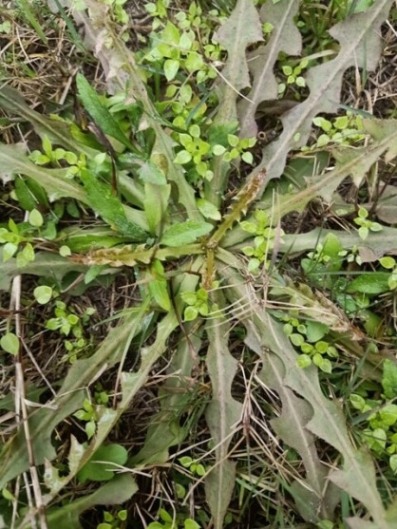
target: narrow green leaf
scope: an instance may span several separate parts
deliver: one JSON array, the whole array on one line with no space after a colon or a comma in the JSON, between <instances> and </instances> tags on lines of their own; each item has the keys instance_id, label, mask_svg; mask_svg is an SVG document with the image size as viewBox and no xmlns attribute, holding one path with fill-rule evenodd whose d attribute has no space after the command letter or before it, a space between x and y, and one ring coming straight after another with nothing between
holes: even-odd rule
<instances>
[{"instance_id":1,"label":"narrow green leaf","mask_svg":"<svg viewBox=\"0 0 397 529\"><path fill-rule=\"evenodd\" d=\"M31 26L40 38L45 46L48 41L43 29L34 13L32 8L32 4L25 0L17 0L17 3L20 9L20 12L22 16Z\"/></svg>"},{"instance_id":2,"label":"narrow green leaf","mask_svg":"<svg viewBox=\"0 0 397 529\"><path fill-rule=\"evenodd\" d=\"M76 78L76 82L78 93L84 107L96 124L104 133L114 138L126 147L130 149L132 148L131 143L122 130L113 116L102 102L97 93L92 87L85 77L81 74L77 74Z\"/></svg>"},{"instance_id":3,"label":"narrow green leaf","mask_svg":"<svg viewBox=\"0 0 397 529\"><path fill-rule=\"evenodd\" d=\"M397 367L395 363L388 359L386 359L383 364L383 372L382 385L386 398L390 399L394 399L397 395Z\"/></svg>"},{"instance_id":4,"label":"narrow green leaf","mask_svg":"<svg viewBox=\"0 0 397 529\"><path fill-rule=\"evenodd\" d=\"M90 207L104 220L114 229L124 235L128 236L132 242L141 242L147 240L147 234L138 226L127 219L125 211L119 198L113 194L110 186L102 182L88 171L84 170L80 175L87 193L87 197Z\"/></svg>"},{"instance_id":5,"label":"narrow green leaf","mask_svg":"<svg viewBox=\"0 0 397 529\"><path fill-rule=\"evenodd\" d=\"M351 281L347 289L347 292L352 293L358 292L371 295L381 294L382 293L387 292L391 289L388 284L388 280L391 274L387 272L371 272L369 273L363 273Z\"/></svg>"},{"instance_id":6,"label":"narrow green leaf","mask_svg":"<svg viewBox=\"0 0 397 529\"><path fill-rule=\"evenodd\" d=\"M166 229L161 240L162 244L173 247L189 244L197 240L197 238L201 237L209 233L214 227L210 224L205 222L191 221L187 221L180 224L175 224Z\"/></svg>"},{"instance_id":7,"label":"narrow green leaf","mask_svg":"<svg viewBox=\"0 0 397 529\"><path fill-rule=\"evenodd\" d=\"M0 107L9 112L16 114L21 117L32 125L41 138L48 137L53 145L59 145L63 147L68 151L79 153L84 153L89 156L93 154L93 149L87 147L81 142L74 139L71 130L71 125L58 117L56 118L47 117L32 109L21 96L19 92L7 86L3 86L0 90Z\"/></svg>"},{"instance_id":8,"label":"narrow green leaf","mask_svg":"<svg viewBox=\"0 0 397 529\"><path fill-rule=\"evenodd\" d=\"M164 268L162 264L159 260L154 260L151 266L151 274L152 278L149 282L148 286L150 294L154 300L161 308L167 312L171 311L171 302L168 290L168 283L165 277L164 272Z\"/></svg>"},{"instance_id":9,"label":"narrow green leaf","mask_svg":"<svg viewBox=\"0 0 397 529\"><path fill-rule=\"evenodd\" d=\"M170 196L171 189L171 185L157 185L149 183L145 183L145 196L143 201L145 213L149 228L151 233L158 236L160 233L163 218L167 210L168 201Z\"/></svg>"}]
</instances>

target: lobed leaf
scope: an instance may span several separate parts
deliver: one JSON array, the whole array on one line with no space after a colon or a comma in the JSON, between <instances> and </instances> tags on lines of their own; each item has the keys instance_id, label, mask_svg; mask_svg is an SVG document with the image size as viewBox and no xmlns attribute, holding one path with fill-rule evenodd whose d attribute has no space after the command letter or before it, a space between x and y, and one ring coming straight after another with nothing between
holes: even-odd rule
<instances>
[{"instance_id":1,"label":"lobed leaf","mask_svg":"<svg viewBox=\"0 0 397 529\"><path fill-rule=\"evenodd\" d=\"M87 203L83 188L76 183L65 177L66 170L62 169L49 169L35 165L24 153L20 145L8 145L0 144L0 178L5 182L11 179L12 176L20 174L31 177L34 181L40 184L46 191L51 201L64 197L76 199L83 203Z\"/></svg>"},{"instance_id":2,"label":"lobed leaf","mask_svg":"<svg viewBox=\"0 0 397 529\"><path fill-rule=\"evenodd\" d=\"M342 80L345 71L350 67L363 68L367 71L372 71L376 66L380 57L381 47L380 27L386 18L392 4L392 0L378 0L371 8L366 11L347 18L330 29L330 33L340 44L339 53L333 60L320 64L309 69L306 78L306 83L310 92L307 99L290 110L281 117L283 131L278 140L272 142L264 148L262 161L254 170L248 178L252 177L259 171L266 168L268 180L279 177L283 172L287 156L290 150L298 149L307 143L311 131L313 118L320 113L337 113L339 104Z\"/></svg>"},{"instance_id":3,"label":"lobed leaf","mask_svg":"<svg viewBox=\"0 0 397 529\"><path fill-rule=\"evenodd\" d=\"M230 16L216 32L213 39L217 41L228 51L228 57L222 72L222 76L226 81L222 88L221 104L217 114L216 122L234 122L237 118L236 103L240 91L251 85L250 81L247 61L246 56L246 48L250 45L263 40L262 31L259 16L256 8L251 0L238 0L236 5Z\"/></svg>"},{"instance_id":4,"label":"lobed leaf","mask_svg":"<svg viewBox=\"0 0 397 529\"><path fill-rule=\"evenodd\" d=\"M16 259L11 259L5 262L2 259L2 250L0 247L0 290L9 290L11 281L16 275L23 274L46 277L56 279L57 282L61 282L65 275L71 272L84 272L88 269L85 265L76 263L68 260L56 254L41 252L36 252L34 261L26 265L22 268L17 268Z\"/></svg>"},{"instance_id":5,"label":"lobed leaf","mask_svg":"<svg viewBox=\"0 0 397 529\"><path fill-rule=\"evenodd\" d=\"M299 0L289 0L275 3L269 0L261 7L261 18L273 27L268 43L262 44L251 54L250 69L253 80L251 89L238 104L238 111L241 137L255 137L258 131L258 127L255 120L255 116L258 106L264 101L274 101L278 99L278 83L273 71L280 52L290 55L300 55L302 46L302 38L294 22L300 4Z\"/></svg>"},{"instance_id":6,"label":"lobed leaf","mask_svg":"<svg viewBox=\"0 0 397 529\"><path fill-rule=\"evenodd\" d=\"M311 405L303 399L297 397L290 388L284 385L285 371L285 366L276 355L269 352L263 357L263 367L259 375L260 379L270 388L275 390L280 395L282 406L282 413L280 417L271 420L271 424L276 434L289 446L296 450L301 457L306 471L306 480L294 481L292 490L300 497L304 496L305 500L302 505L297 502L297 507L305 520L313 523L317 521L319 512L325 519L332 519L332 514L335 504L334 491L330 490L329 484L327 479L328 469L321 461L317 453L315 445L315 436L305 428L313 413ZM250 335L247 335L247 345L250 345Z\"/></svg>"},{"instance_id":7,"label":"lobed leaf","mask_svg":"<svg viewBox=\"0 0 397 529\"><path fill-rule=\"evenodd\" d=\"M46 514L48 529L81 529L80 517L83 512L97 505L119 505L128 500L138 491L138 487L133 477L128 474L122 474L115 477L111 480L92 493L70 502L59 508L50 509ZM31 529L30 525L24 525L27 529Z\"/></svg>"},{"instance_id":8,"label":"lobed leaf","mask_svg":"<svg viewBox=\"0 0 397 529\"><path fill-rule=\"evenodd\" d=\"M357 232L351 232L332 230L317 228L309 232L296 235L284 235L280 248L281 252L301 253L307 251L315 249L319 244L323 244L328 236L332 234L337 237L344 249L351 249L357 246L362 262L372 262L377 260L384 255L397 255L397 228L383 227L382 231L378 232L370 232L364 242L360 237Z\"/></svg>"},{"instance_id":9,"label":"lobed leaf","mask_svg":"<svg viewBox=\"0 0 397 529\"><path fill-rule=\"evenodd\" d=\"M233 304L235 315L247 329L247 336L246 341L250 348L257 353L260 357L265 359L269 351L277 356L284 366L285 375L282 384L292 390L312 407L312 415L305 427L310 432L332 446L341 453L343 460L343 467L330 473L330 479L364 505L377 525L379 529L392 529L394 525L389 521L376 485L374 465L372 459L364 453L356 449L351 440L342 411L338 405L324 396L320 387L317 370L312 366L305 369L299 368L296 364L297 355L284 332L282 324L274 321L261 304L252 286L244 282L231 270L226 267L221 270L230 287L227 292L229 300ZM249 319L245 313L241 316L241 307L246 307L247 303L251 308Z\"/></svg>"},{"instance_id":10,"label":"lobed leaf","mask_svg":"<svg viewBox=\"0 0 397 529\"><path fill-rule=\"evenodd\" d=\"M138 465L165 464L169 459L169 449L173 446L180 444L188 434L189 426L181 425L180 417L186 411L191 399L191 376L193 369L197 367L198 361L195 353L200 349L201 341L199 336L188 333L192 326L186 325L185 334L180 335L177 349L167 370L167 377L160 391L160 401L161 409L152 419L146 437L144 445L138 453L129 460L129 464L133 466Z\"/></svg>"},{"instance_id":11,"label":"lobed leaf","mask_svg":"<svg viewBox=\"0 0 397 529\"><path fill-rule=\"evenodd\" d=\"M224 525L224 518L230 502L235 482L235 463L230 461L228 453L232 436L236 429L241 418L243 406L233 398L231 392L232 384L237 368L237 362L231 354L228 348L230 326L223 318L216 321L215 325L210 319L206 327L209 344L206 363L212 386L213 395L206 411L206 418L215 449L216 462L214 467L209 474L205 482L206 498L210 508L215 529L222 529ZM223 305L219 292L213 301Z\"/></svg>"}]
</instances>

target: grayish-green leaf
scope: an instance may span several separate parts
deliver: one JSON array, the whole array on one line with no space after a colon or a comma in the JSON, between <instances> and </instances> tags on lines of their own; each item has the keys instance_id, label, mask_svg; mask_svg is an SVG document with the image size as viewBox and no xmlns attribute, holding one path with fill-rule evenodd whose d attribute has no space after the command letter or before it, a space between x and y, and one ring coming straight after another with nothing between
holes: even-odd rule
<instances>
[{"instance_id":1,"label":"grayish-green leaf","mask_svg":"<svg viewBox=\"0 0 397 529\"><path fill-rule=\"evenodd\" d=\"M160 400L161 410L153 418L149 427L144 446L129 462L130 465L147 464L165 464L169 457L169 448L182 442L188 432L189 426L180 426L180 415L186 411L191 398L190 383L192 371L198 364L198 358L196 352L200 349L201 339L195 334L189 334L190 327L186 325L186 335L182 335L178 342L178 346L167 372L166 380L160 391Z\"/></svg>"},{"instance_id":2,"label":"grayish-green leaf","mask_svg":"<svg viewBox=\"0 0 397 529\"><path fill-rule=\"evenodd\" d=\"M83 512L97 505L119 505L131 498L138 490L138 487L133 477L129 474L122 474L115 477L111 480L92 493L70 502L59 508L49 510L46 516L48 525L48 529L81 529L80 516ZM30 526L24 526L30 528Z\"/></svg>"},{"instance_id":3,"label":"grayish-green leaf","mask_svg":"<svg viewBox=\"0 0 397 529\"><path fill-rule=\"evenodd\" d=\"M50 200L55 200L63 197L74 198L86 204L86 198L82 187L65 177L66 170L62 169L49 169L37 166L25 155L21 146L15 145L4 145L0 144L0 176L4 181L8 181L13 176L19 174L31 177L35 181L44 187L49 196Z\"/></svg>"},{"instance_id":4,"label":"grayish-green leaf","mask_svg":"<svg viewBox=\"0 0 397 529\"><path fill-rule=\"evenodd\" d=\"M299 368L296 364L297 355L283 329L283 325L275 321L265 310L258 299L253 287L246 282L242 282L230 268L226 267L221 270L230 287L227 292L229 300L233 304L236 317L243 318L241 322L247 329L248 334L246 341L250 348L261 357L266 357L267 351L274 353L284 365L285 375L282 384L294 391L296 395L304 399L312 407L312 417L306 425L307 430L319 438L325 441L341 453L343 460L343 467L331 473L331 479L339 486L365 505L369 512L380 529L393 529L393 522L388 521L376 484L373 461L370 457L358 451L352 443L341 408L337 404L324 396L320 387L317 371L313 366L305 369ZM250 307L248 319L246 311L241 317L241 307L246 307L248 301Z\"/></svg>"},{"instance_id":5,"label":"grayish-green leaf","mask_svg":"<svg viewBox=\"0 0 397 529\"><path fill-rule=\"evenodd\" d=\"M232 384L237 368L237 362L230 353L228 345L230 326L223 317L216 320L216 324L212 319L208 322L206 328L209 341L209 345L206 362L212 386L213 395L206 412L206 418L215 448L216 462L205 482L206 496L213 517L214 529L222 529L224 525L224 518L230 502L235 482L235 464L227 457L232 436L241 420L243 405L233 398L231 392ZM223 304L219 291L212 301Z\"/></svg>"},{"instance_id":6,"label":"grayish-green leaf","mask_svg":"<svg viewBox=\"0 0 397 529\"><path fill-rule=\"evenodd\" d=\"M319 511L324 518L332 518L334 503L327 479L328 470L321 462L315 447L315 437L306 427L313 413L311 405L306 401L296 396L289 388L284 385L285 367L278 357L270 352L263 357L263 368L259 376L269 388L274 389L279 394L282 404L282 413L280 417L271 421L272 426L277 435L289 446L295 449L301 457L306 471L306 481L295 481L293 485L296 493L300 496L305 495L305 501L301 504L297 503L297 507L306 521L316 523ZM248 346L250 344L248 335Z\"/></svg>"},{"instance_id":7,"label":"grayish-green leaf","mask_svg":"<svg viewBox=\"0 0 397 529\"><path fill-rule=\"evenodd\" d=\"M168 201L170 196L171 189L171 185L158 185L150 183L145 183L145 196L143 202L145 214L150 230L153 235L160 235L161 227L163 218L167 210Z\"/></svg>"},{"instance_id":8,"label":"grayish-green leaf","mask_svg":"<svg viewBox=\"0 0 397 529\"><path fill-rule=\"evenodd\" d=\"M397 187L393 185L387 185L382 189L382 193L378 200L376 210L376 214L379 220L384 222L388 224L397 224Z\"/></svg>"},{"instance_id":9,"label":"grayish-green leaf","mask_svg":"<svg viewBox=\"0 0 397 529\"><path fill-rule=\"evenodd\" d=\"M239 119L241 128L240 133L241 137L255 137L258 129L255 119L255 114L260 103L267 100L278 100L278 83L274 73L274 67L280 52L284 52L288 55L300 55L302 43L301 35L294 22L300 4L299 0L291 0L275 3L269 0L261 7L261 18L263 22L270 23L273 27L269 40L266 45L262 44L253 52L249 63L253 81L251 90L246 94L246 98L240 100L238 107Z\"/></svg>"},{"instance_id":10,"label":"grayish-green leaf","mask_svg":"<svg viewBox=\"0 0 397 529\"><path fill-rule=\"evenodd\" d=\"M87 270L87 266L81 265L68 260L58 254L42 252L36 252L34 261L28 264L22 269L17 268L15 259L11 259L6 262L2 262L2 251L0 247L0 290L8 290L13 277L20 274L26 274L45 277L54 279L59 282L62 281L63 277L70 272L83 272Z\"/></svg>"},{"instance_id":11,"label":"grayish-green leaf","mask_svg":"<svg viewBox=\"0 0 397 529\"><path fill-rule=\"evenodd\" d=\"M51 460L57 455L51 442L53 430L57 424L81 407L85 396L84 388L97 378L98 371L116 364L124 348L128 346L135 333L140 331L142 323L140 314L133 311L125 319L122 323L111 331L93 356L87 359L78 360L70 369L56 397L51 402L52 407L35 410L30 417L30 430L35 461L37 465L43 464L44 459ZM29 462L23 432L20 431L5 444L0 455L1 474L0 479L0 488L4 487L6 483L29 468Z\"/></svg>"},{"instance_id":12,"label":"grayish-green leaf","mask_svg":"<svg viewBox=\"0 0 397 529\"><path fill-rule=\"evenodd\" d=\"M369 11L349 17L335 25L329 32L340 44L339 52L335 59L310 68L306 76L306 83L310 92L308 98L281 117L283 131L277 141L272 142L264 149L262 162L255 168L250 177L263 169L267 170L267 179L277 178L282 174L288 153L292 149L297 149L306 144L311 131L313 118L320 113L336 113L339 105L342 80L345 70L350 67L363 68L367 71L374 70L379 60L381 49L380 27L386 18L394 0L377 0Z\"/></svg>"},{"instance_id":13,"label":"grayish-green leaf","mask_svg":"<svg viewBox=\"0 0 397 529\"><path fill-rule=\"evenodd\" d=\"M251 0L238 0L236 5L231 15L215 33L214 38L217 41L228 51L228 58L222 72L222 76L226 81L223 86L220 108L217 115L217 121L224 122L230 122L236 120L236 102L239 92L250 85L249 73L246 56L246 48L250 45L263 40L262 31L259 16L257 11Z\"/></svg>"},{"instance_id":14,"label":"grayish-green leaf","mask_svg":"<svg viewBox=\"0 0 397 529\"><path fill-rule=\"evenodd\" d=\"M332 234L338 238L344 249L351 249L357 246L362 262L371 262L376 261L384 255L397 255L397 228L385 227L379 232L370 232L365 241L360 238L357 232L351 232L332 230L317 228L309 232L296 235L284 235L280 247L280 252L299 253L315 249L320 244L324 243L329 234Z\"/></svg>"}]
</instances>

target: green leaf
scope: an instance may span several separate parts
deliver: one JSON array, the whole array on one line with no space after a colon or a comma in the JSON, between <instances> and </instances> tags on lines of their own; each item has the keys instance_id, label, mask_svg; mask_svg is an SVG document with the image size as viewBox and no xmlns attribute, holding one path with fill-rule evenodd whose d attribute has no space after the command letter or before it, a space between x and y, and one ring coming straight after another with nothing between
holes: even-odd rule
<instances>
[{"instance_id":1,"label":"green leaf","mask_svg":"<svg viewBox=\"0 0 397 529\"><path fill-rule=\"evenodd\" d=\"M181 246L192 243L197 240L197 238L201 237L209 233L214 227L210 224L205 222L191 221L187 221L179 224L175 224L166 229L161 240L162 245L174 247Z\"/></svg>"},{"instance_id":2,"label":"green leaf","mask_svg":"<svg viewBox=\"0 0 397 529\"><path fill-rule=\"evenodd\" d=\"M306 323L306 340L311 343L314 343L322 339L326 335L329 330L328 326L319 322L309 320Z\"/></svg>"},{"instance_id":3,"label":"green leaf","mask_svg":"<svg viewBox=\"0 0 397 529\"><path fill-rule=\"evenodd\" d=\"M114 475L115 465L123 465L126 463L128 456L127 450L122 446L118 444L108 444L100 447L85 466L78 472L77 476L80 482L83 483L88 480L95 481L109 481Z\"/></svg>"},{"instance_id":4,"label":"green leaf","mask_svg":"<svg viewBox=\"0 0 397 529\"><path fill-rule=\"evenodd\" d=\"M395 474L397 474L397 454L395 454L391 456L389 460L390 467Z\"/></svg>"},{"instance_id":5,"label":"green leaf","mask_svg":"<svg viewBox=\"0 0 397 529\"><path fill-rule=\"evenodd\" d=\"M126 136L113 116L102 102L97 93L92 87L85 77L81 74L77 74L76 79L76 84L79 96L85 109L100 129L106 134L116 139L127 148L131 149L131 144L129 140Z\"/></svg>"},{"instance_id":6,"label":"green leaf","mask_svg":"<svg viewBox=\"0 0 397 529\"><path fill-rule=\"evenodd\" d=\"M69 198L74 198L84 203L86 202L84 192L81 186L65 178L65 169L49 169L36 166L24 153L19 145L4 145L0 144L0 176L5 181L9 180L10 175L22 174L29 177L43 187L48 195L50 200L53 200L64 197Z\"/></svg>"},{"instance_id":7,"label":"green leaf","mask_svg":"<svg viewBox=\"0 0 397 529\"><path fill-rule=\"evenodd\" d=\"M18 249L18 245L13 243L7 243L3 246L2 253L3 261L6 262L8 261L14 256Z\"/></svg>"},{"instance_id":8,"label":"green leaf","mask_svg":"<svg viewBox=\"0 0 397 529\"><path fill-rule=\"evenodd\" d=\"M348 286L347 291L349 293L354 293L358 292L370 295L375 295L390 291L390 288L388 282L390 274L386 272L371 272L369 273L364 273L359 276L352 281Z\"/></svg>"},{"instance_id":9,"label":"green leaf","mask_svg":"<svg viewBox=\"0 0 397 529\"><path fill-rule=\"evenodd\" d=\"M190 518L189 518L184 521L184 529L200 529L200 525L192 519Z\"/></svg>"},{"instance_id":10,"label":"green leaf","mask_svg":"<svg viewBox=\"0 0 397 529\"><path fill-rule=\"evenodd\" d=\"M167 312L171 311L171 302L168 291L168 283L165 277L164 272L164 268L162 264L159 260L155 260L151 266L151 272L152 278L149 282L148 288L151 295L154 300L161 308Z\"/></svg>"},{"instance_id":11,"label":"green leaf","mask_svg":"<svg viewBox=\"0 0 397 529\"><path fill-rule=\"evenodd\" d=\"M48 208L48 200L44 191L42 187L32 180L33 179L27 178L17 177L14 183L15 191L18 201L22 208L26 211L30 211L34 209L38 203Z\"/></svg>"},{"instance_id":12,"label":"green leaf","mask_svg":"<svg viewBox=\"0 0 397 529\"><path fill-rule=\"evenodd\" d=\"M1 337L0 341L0 345L3 350L13 355L17 355L19 351L19 340L17 336L13 333L9 332L7 333Z\"/></svg>"},{"instance_id":13,"label":"green leaf","mask_svg":"<svg viewBox=\"0 0 397 529\"><path fill-rule=\"evenodd\" d=\"M128 236L132 242L141 242L147 240L147 234L138 226L127 219L125 211L119 198L114 195L110 186L102 182L87 170L82 170L81 175L81 179L87 192L87 196L90 207L106 222L114 229L122 234Z\"/></svg>"},{"instance_id":14,"label":"green leaf","mask_svg":"<svg viewBox=\"0 0 397 529\"><path fill-rule=\"evenodd\" d=\"M382 257L384 258L379 259L379 261L383 268L387 269L391 269L395 267L396 265L396 260L392 257L388 256Z\"/></svg>"},{"instance_id":15,"label":"green leaf","mask_svg":"<svg viewBox=\"0 0 397 529\"><path fill-rule=\"evenodd\" d=\"M309 367L312 363L312 361L310 356L305 354L300 354L302 355L299 355L296 361L296 362L298 366L299 367L303 369Z\"/></svg>"},{"instance_id":16,"label":"green leaf","mask_svg":"<svg viewBox=\"0 0 397 529\"><path fill-rule=\"evenodd\" d=\"M223 155L226 151L226 148L223 146L219 144L217 144L212 147L212 151L215 156L219 156Z\"/></svg>"},{"instance_id":17,"label":"green leaf","mask_svg":"<svg viewBox=\"0 0 397 529\"><path fill-rule=\"evenodd\" d=\"M193 306L188 306L190 307L186 307L184 311L184 321L186 322L193 321L198 317L199 313L197 308Z\"/></svg>"},{"instance_id":18,"label":"green leaf","mask_svg":"<svg viewBox=\"0 0 397 529\"><path fill-rule=\"evenodd\" d=\"M221 218L221 214L214 204L202 198L201 198L197 200L197 206L200 211L204 217L213 220L220 220Z\"/></svg>"},{"instance_id":19,"label":"green leaf","mask_svg":"<svg viewBox=\"0 0 397 529\"><path fill-rule=\"evenodd\" d=\"M45 304L49 302L51 298L53 293L53 289L49 286L43 285L44 286L39 286L35 288L33 293L34 297L39 304Z\"/></svg>"},{"instance_id":20,"label":"green leaf","mask_svg":"<svg viewBox=\"0 0 397 529\"><path fill-rule=\"evenodd\" d=\"M0 263L0 290L5 290L9 288L11 279L20 273L53 278L60 283L65 275L72 271L81 272L86 271L87 267L67 260L56 254L42 252L38 252L35 256L34 262L27 264L22 270L18 270L16 264L16 260L12 259L4 263ZM0 247L0 262L1 260L2 249Z\"/></svg>"},{"instance_id":21,"label":"green leaf","mask_svg":"<svg viewBox=\"0 0 397 529\"><path fill-rule=\"evenodd\" d=\"M179 164L183 165L188 163L191 161L192 157L192 156L188 151L184 150L183 150L179 152L178 153L175 158L174 161L175 164Z\"/></svg>"},{"instance_id":22,"label":"green leaf","mask_svg":"<svg viewBox=\"0 0 397 529\"><path fill-rule=\"evenodd\" d=\"M170 196L171 189L171 185L157 185L149 183L145 183L145 196L143 201L144 209L150 232L154 235L160 235L163 218L167 210L168 201Z\"/></svg>"},{"instance_id":23,"label":"green leaf","mask_svg":"<svg viewBox=\"0 0 397 529\"><path fill-rule=\"evenodd\" d=\"M180 64L178 60L168 59L164 62L164 71L167 81L169 82L173 80L177 74L180 66Z\"/></svg>"},{"instance_id":24,"label":"green leaf","mask_svg":"<svg viewBox=\"0 0 397 529\"><path fill-rule=\"evenodd\" d=\"M71 255L71 251L70 247L66 245L62 245L59 249L59 254L63 257L67 257Z\"/></svg>"},{"instance_id":25,"label":"green leaf","mask_svg":"<svg viewBox=\"0 0 397 529\"><path fill-rule=\"evenodd\" d=\"M39 7L31 3L27 0L17 0L17 4L19 9L19 12L24 19L29 23L36 33L40 38L45 46L48 44L48 40L42 26L41 26L39 21L35 15L34 8L39 9Z\"/></svg>"},{"instance_id":26,"label":"green leaf","mask_svg":"<svg viewBox=\"0 0 397 529\"><path fill-rule=\"evenodd\" d=\"M391 399L395 398L397 395L397 365L389 359L385 359L383 366L383 370L382 385L384 392L386 398Z\"/></svg>"},{"instance_id":27,"label":"green leaf","mask_svg":"<svg viewBox=\"0 0 397 529\"><path fill-rule=\"evenodd\" d=\"M21 96L19 92L7 86L3 86L0 90L0 106L6 110L20 116L32 125L41 138L47 136L53 144L62 145L68 151L81 153L92 154L92 149L86 147L80 142L75 140L71 132L71 125L58 117L57 118L44 116L38 112L34 111L25 101Z\"/></svg>"},{"instance_id":28,"label":"green leaf","mask_svg":"<svg viewBox=\"0 0 397 529\"><path fill-rule=\"evenodd\" d=\"M152 161L147 161L142 165L138 171L139 177L144 183L148 183L158 185L163 185L167 184L167 180L164 171L157 164Z\"/></svg>"},{"instance_id":29,"label":"green leaf","mask_svg":"<svg viewBox=\"0 0 397 529\"><path fill-rule=\"evenodd\" d=\"M184 456L178 459L178 460L182 466L183 466L186 468L190 468L191 464L193 463L193 459L189 456Z\"/></svg>"},{"instance_id":30,"label":"green leaf","mask_svg":"<svg viewBox=\"0 0 397 529\"><path fill-rule=\"evenodd\" d=\"M30 211L28 219L31 226L36 227L41 227L43 224L43 217L41 213L36 209L34 209Z\"/></svg>"}]
</instances>

